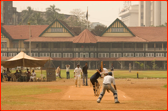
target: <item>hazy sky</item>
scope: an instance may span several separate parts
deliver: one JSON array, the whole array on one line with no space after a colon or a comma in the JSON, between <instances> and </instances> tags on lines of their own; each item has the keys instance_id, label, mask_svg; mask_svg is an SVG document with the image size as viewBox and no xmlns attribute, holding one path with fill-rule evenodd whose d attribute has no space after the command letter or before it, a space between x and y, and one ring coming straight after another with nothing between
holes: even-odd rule
<instances>
[{"instance_id":1,"label":"hazy sky","mask_svg":"<svg viewBox=\"0 0 168 111\"><path fill-rule=\"evenodd\" d=\"M71 11L74 9L80 9L85 12L87 11L87 7L88 5L89 21L94 22L99 22L107 26L109 26L115 19L119 17L118 15L119 13L119 9L121 10L124 6L124 1L13 1L13 6L16 7L17 7L17 11L21 12L20 11L25 9L29 6L30 6L35 10L41 11L45 11L48 6L55 4L56 7L60 9L61 9L60 13L69 14L70 14L70 10ZM132 1L131 4L137 4L140 2L136 1Z\"/></svg>"}]
</instances>

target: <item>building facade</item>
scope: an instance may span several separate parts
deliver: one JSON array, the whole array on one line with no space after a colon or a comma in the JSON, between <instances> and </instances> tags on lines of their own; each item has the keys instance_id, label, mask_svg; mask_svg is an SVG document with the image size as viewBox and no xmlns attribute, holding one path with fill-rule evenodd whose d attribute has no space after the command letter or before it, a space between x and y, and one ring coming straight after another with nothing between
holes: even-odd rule
<instances>
[{"instance_id":1,"label":"building facade","mask_svg":"<svg viewBox=\"0 0 168 111\"><path fill-rule=\"evenodd\" d=\"M115 69L128 69L131 62L132 69L141 69L136 62L137 61L145 64L142 69L152 69L153 60L157 65L156 69L162 69L166 70L167 66L167 27L127 27L121 20L117 19L99 36L94 35L90 31L86 29L79 34L75 33L75 30L67 25L66 23L60 20L56 19L52 24L48 25L31 25L33 26L25 25L3 25L1 28L1 60L6 60L14 56L22 51L30 55L29 52L29 41L31 41L31 56L37 58L51 58L56 66L60 66L64 69L66 64L70 64L71 68L75 68L78 62L82 67L87 61L90 69L95 69L100 67L100 61L104 61L105 68L110 68L112 63ZM31 39L28 38L31 36Z\"/></svg>"},{"instance_id":2,"label":"building facade","mask_svg":"<svg viewBox=\"0 0 168 111\"><path fill-rule=\"evenodd\" d=\"M125 25L128 26L132 27L137 26L138 26L138 21L139 17L138 19L139 13L138 15L139 5L131 5L129 6L128 6L123 9L119 12L119 17L121 17L122 23L123 21Z\"/></svg>"},{"instance_id":3,"label":"building facade","mask_svg":"<svg viewBox=\"0 0 168 111\"><path fill-rule=\"evenodd\" d=\"M140 1L139 4L139 26L156 26L165 25L166 22L167 24L167 2L165 1Z\"/></svg>"}]
</instances>

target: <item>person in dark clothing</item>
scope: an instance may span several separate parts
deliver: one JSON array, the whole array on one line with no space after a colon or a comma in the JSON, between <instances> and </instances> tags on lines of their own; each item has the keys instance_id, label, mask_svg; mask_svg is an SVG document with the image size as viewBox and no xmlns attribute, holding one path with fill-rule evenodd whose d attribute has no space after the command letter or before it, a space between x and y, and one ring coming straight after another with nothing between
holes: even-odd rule
<instances>
[{"instance_id":1,"label":"person in dark clothing","mask_svg":"<svg viewBox=\"0 0 168 111\"><path fill-rule=\"evenodd\" d=\"M8 67L7 70L7 74L8 80L9 82L11 78L10 73L11 73Z\"/></svg>"},{"instance_id":2,"label":"person in dark clothing","mask_svg":"<svg viewBox=\"0 0 168 111\"><path fill-rule=\"evenodd\" d=\"M86 61L85 65L82 70L83 72L83 85L84 85L88 86L87 80L88 74L87 76L88 71L87 73L88 67L87 63ZM85 82L85 78L86 80L86 85Z\"/></svg>"},{"instance_id":3,"label":"person in dark clothing","mask_svg":"<svg viewBox=\"0 0 168 111\"><path fill-rule=\"evenodd\" d=\"M114 68L112 63L111 66L111 71L114 71Z\"/></svg>"},{"instance_id":4,"label":"person in dark clothing","mask_svg":"<svg viewBox=\"0 0 168 111\"><path fill-rule=\"evenodd\" d=\"M95 83L98 84L99 84L97 79L100 77L101 77L100 71L101 73L101 68L98 70L97 68L97 72L93 75L91 76L90 80L93 86L94 95L96 92L95 87Z\"/></svg>"},{"instance_id":5,"label":"person in dark clothing","mask_svg":"<svg viewBox=\"0 0 168 111\"><path fill-rule=\"evenodd\" d=\"M27 83L30 79L30 76L31 74L28 68L26 74L27 72Z\"/></svg>"}]
</instances>

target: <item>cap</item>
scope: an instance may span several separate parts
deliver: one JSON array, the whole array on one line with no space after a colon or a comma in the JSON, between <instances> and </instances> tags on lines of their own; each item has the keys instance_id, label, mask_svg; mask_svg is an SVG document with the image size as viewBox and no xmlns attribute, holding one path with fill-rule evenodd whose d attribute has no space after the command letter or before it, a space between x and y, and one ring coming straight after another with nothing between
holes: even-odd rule
<instances>
[{"instance_id":1,"label":"cap","mask_svg":"<svg viewBox=\"0 0 168 111\"><path fill-rule=\"evenodd\" d=\"M112 76L112 72L107 72L109 73L107 74Z\"/></svg>"}]
</instances>

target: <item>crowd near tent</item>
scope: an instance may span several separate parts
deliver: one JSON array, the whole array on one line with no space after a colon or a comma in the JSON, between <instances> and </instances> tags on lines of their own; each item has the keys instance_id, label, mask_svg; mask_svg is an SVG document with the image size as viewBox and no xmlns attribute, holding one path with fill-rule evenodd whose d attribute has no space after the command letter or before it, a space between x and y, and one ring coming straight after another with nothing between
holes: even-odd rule
<instances>
[{"instance_id":1,"label":"crowd near tent","mask_svg":"<svg viewBox=\"0 0 168 111\"><path fill-rule=\"evenodd\" d=\"M5 61L1 61L1 65L6 68L14 68L18 66L29 67L43 67L44 65L48 60L37 59L29 56L23 52L22 51L14 57L10 59Z\"/></svg>"}]
</instances>

